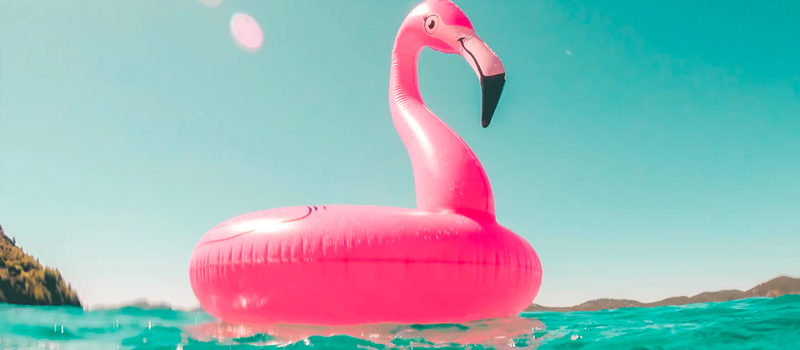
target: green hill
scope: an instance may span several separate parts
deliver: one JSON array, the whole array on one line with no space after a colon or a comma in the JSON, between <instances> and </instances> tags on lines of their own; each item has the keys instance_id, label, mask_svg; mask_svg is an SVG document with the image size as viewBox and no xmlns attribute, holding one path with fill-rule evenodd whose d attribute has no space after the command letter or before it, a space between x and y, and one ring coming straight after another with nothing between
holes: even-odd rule
<instances>
[{"instance_id":1,"label":"green hill","mask_svg":"<svg viewBox=\"0 0 800 350\"><path fill-rule=\"evenodd\" d=\"M4 303L24 305L64 305L81 307L82 305L76 293L69 284L65 282L58 270L41 265L38 260L24 252L20 247L16 246L15 241L7 236L0 226L0 303Z\"/></svg>"},{"instance_id":2,"label":"green hill","mask_svg":"<svg viewBox=\"0 0 800 350\"><path fill-rule=\"evenodd\" d=\"M536 304L532 304L524 311L552 311L561 312L584 311L594 311L624 308L636 308L684 305L698 303L721 302L757 297L776 297L788 294L800 294L800 279L787 276L781 276L760 284L746 291L734 290L726 290L701 293L690 297L686 296L672 297L652 303L643 303L635 300L617 299L607 299L609 298L591 300L572 307L549 307Z\"/></svg>"}]
</instances>

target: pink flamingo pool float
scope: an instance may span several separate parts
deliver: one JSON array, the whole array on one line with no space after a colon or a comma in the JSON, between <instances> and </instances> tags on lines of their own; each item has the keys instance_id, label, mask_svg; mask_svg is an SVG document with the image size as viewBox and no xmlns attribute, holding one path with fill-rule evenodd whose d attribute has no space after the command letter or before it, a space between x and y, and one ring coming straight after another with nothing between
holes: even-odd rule
<instances>
[{"instance_id":1,"label":"pink flamingo pool float","mask_svg":"<svg viewBox=\"0 0 800 350\"><path fill-rule=\"evenodd\" d=\"M209 314L227 323L269 324L342 325L386 323L426 324L455 323L512 316L521 313L538 294L542 277L540 260L531 245L523 238L496 222L493 196L489 181L481 164L472 151L456 133L428 109L422 100L417 81L417 62L420 51L426 46L440 52L463 55L478 75L483 90L482 127L490 124L505 81L504 67L494 52L475 34L472 24L462 11L449 0L427 0L415 7L404 20L397 35L392 53L389 95L394 124L411 158L416 189L417 209L376 206L335 205L300 206L259 211L232 218L211 229L195 246L189 269L191 285L202 306Z\"/></svg>"}]
</instances>

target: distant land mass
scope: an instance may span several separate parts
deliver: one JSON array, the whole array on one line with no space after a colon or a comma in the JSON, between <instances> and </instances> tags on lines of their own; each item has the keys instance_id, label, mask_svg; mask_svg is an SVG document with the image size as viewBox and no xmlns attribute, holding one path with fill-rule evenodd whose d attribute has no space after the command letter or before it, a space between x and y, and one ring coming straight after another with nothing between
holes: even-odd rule
<instances>
[{"instance_id":1,"label":"distant land mass","mask_svg":"<svg viewBox=\"0 0 800 350\"><path fill-rule=\"evenodd\" d=\"M27 254L17 245L15 240L8 237L0 225L0 303L24 305L51 306L72 306L81 307L82 304L77 294L63 278L59 270L41 265L37 259Z\"/></svg>"},{"instance_id":2,"label":"distant land mass","mask_svg":"<svg viewBox=\"0 0 800 350\"><path fill-rule=\"evenodd\" d=\"M588 301L572 307L549 307L536 304L532 304L525 310L526 312L543 311L568 312L579 311L595 311L625 308L640 308L684 305L698 303L722 302L757 297L776 297L788 294L800 294L800 278L794 278L786 276L780 276L769 281L758 285L746 291L734 290L726 290L700 293L691 297L683 296L673 297L650 303L643 303L635 300L617 299L597 299Z\"/></svg>"},{"instance_id":3,"label":"distant land mass","mask_svg":"<svg viewBox=\"0 0 800 350\"><path fill-rule=\"evenodd\" d=\"M189 309L179 308L173 307L171 304L164 302L151 301L145 298L141 298L133 300L110 304L103 304L93 305L86 309L95 310L112 310L128 308L135 308L145 310L164 310L185 311L189 311Z\"/></svg>"}]
</instances>

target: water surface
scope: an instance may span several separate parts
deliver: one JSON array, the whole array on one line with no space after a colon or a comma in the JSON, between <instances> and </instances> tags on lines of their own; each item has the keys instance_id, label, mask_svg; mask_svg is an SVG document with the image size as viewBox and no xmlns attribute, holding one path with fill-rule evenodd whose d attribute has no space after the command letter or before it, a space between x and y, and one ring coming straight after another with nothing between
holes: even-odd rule
<instances>
[{"instance_id":1,"label":"water surface","mask_svg":"<svg viewBox=\"0 0 800 350\"><path fill-rule=\"evenodd\" d=\"M0 349L179 349L349 349L423 349L427 348L458 349L691 349L699 350L712 349L800 349L800 295L788 295L777 298L757 298L720 303L697 304L684 306L563 313L547 312L525 313L517 317L453 325L420 326L416 325L383 325L329 328L325 327L276 326L266 327L221 324L203 312L193 312L129 308L89 311L72 308L0 305Z\"/></svg>"}]
</instances>

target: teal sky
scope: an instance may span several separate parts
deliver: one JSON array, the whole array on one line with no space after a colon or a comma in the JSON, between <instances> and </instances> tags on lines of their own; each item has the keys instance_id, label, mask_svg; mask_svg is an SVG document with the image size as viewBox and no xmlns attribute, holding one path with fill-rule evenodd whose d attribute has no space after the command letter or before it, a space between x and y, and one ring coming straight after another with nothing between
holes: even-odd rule
<instances>
[{"instance_id":1,"label":"teal sky","mask_svg":"<svg viewBox=\"0 0 800 350\"><path fill-rule=\"evenodd\" d=\"M57 266L89 305L144 297L188 306L196 303L188 281L188 263L193 247L206 231L227 218L261 209L310 204L369 204L405 207L416 205L410 160L392 124L388 103L389 57L397 27L417 1L227 1L212 9L197 1L131 0L0 0L0 225L45 264ZM480 128L480 86L474 73L462 57L424 50L420 63L420 85L427 105L467 141L485 166L495 192L498 221L529 240L543 259L544 281L537 303L565 306L601 296L647 300L717 289L746 288L781 274L800 276L800 79L800 3L793 1L702 2L688 1L507 1L457 0L481 36L503 60L509 81L491 127ZM264 46L253 54L241 50L230 37L229 20L237 11L252 15L264 30Z\"/></svg>"}]
</instances>

